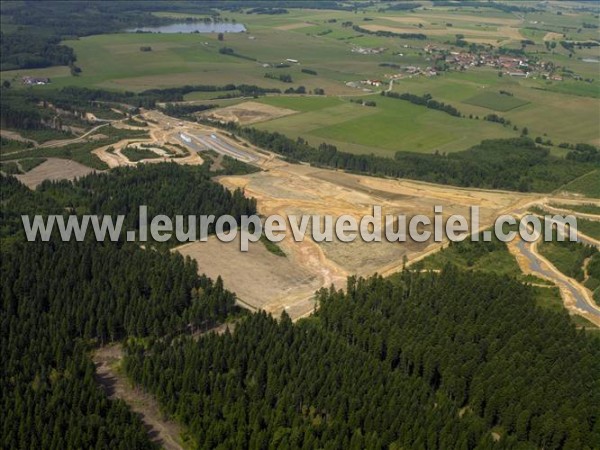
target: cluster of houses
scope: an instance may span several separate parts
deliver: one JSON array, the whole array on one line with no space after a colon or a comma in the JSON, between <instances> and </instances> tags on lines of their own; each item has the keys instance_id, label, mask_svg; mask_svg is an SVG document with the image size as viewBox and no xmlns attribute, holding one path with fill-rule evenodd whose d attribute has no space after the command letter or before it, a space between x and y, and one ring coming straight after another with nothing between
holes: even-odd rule
<instances>
[{"instance_id":1,"label":"cluster of houses","mask_svg":"<svg viewBox=\"0 0 600 450\"><path fill-rule=\"evenodd\" d=\"M49 78L39 77L23 76L22 78L22 82L23 84L31 86L36 85L45 85L51 82Z\"/></svg>"},{"instance_id":2,"label":"cluster of houses","mask_svg":"<svg viewBox=\"0 0 600 450\"><path fill-rule=\"evenodd\" d=\"M381 47L373 48L357 46L352 46L351 52L361 54L380 54L386 51L388 49Z\"/></svg>"},{"instance_id":3,"label":"cluster of houses","mask_svg":"<svg viewBox=\"0 0 600 450\"><path fill-rule=\"evenodd\" d=\"M526 58L518 58L513 56L501 55L496 55L489 53L476 54L469 52L456 52L452 51L447 54L445 53L439 55L437 59L442 59L448 64L459 70L466 70L471 67L477 67L486 66L495 68L500 70L507 75L519 77L527 77L531 71L530 64Z\"/></svg>"},{"instance_id":4,"label":"cluster of houses","mask_svg":"<svg viewBox=\"0 0 600 450\"><path fill-rule=\"evenodd\" d=\"M463 71L473 67L480 67L485 66L497 69L505 75L516 77L528 77L534 74L538 75L544 78L561 81L562 77L552 73L553 65L542 61L532 61L525 57L520 57L508 55L499 55L492 52L483 52L479 53L450 51L439 49L432 45L429 45L424 48L425 52L431 55L431 59L435 61L440 61L448 65L451 69Z\"/></svg>"},{"instance_id":5,"label":"cluster of houses","mask_svg":"<svg viewBox=\"0 0 600 450\"><path fill-rule=\"evenodd\" d=\"M379 87L384 83L380 80L372 79L367 79L365 80L361 80L361 84L366 85L377 87Z\"/></svg>"}]
</instances>

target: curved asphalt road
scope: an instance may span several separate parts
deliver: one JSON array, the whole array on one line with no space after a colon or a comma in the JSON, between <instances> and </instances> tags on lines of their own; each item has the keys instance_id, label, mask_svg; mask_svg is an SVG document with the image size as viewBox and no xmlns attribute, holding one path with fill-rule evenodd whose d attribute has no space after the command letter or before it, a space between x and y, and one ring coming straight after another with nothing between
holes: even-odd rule
<instances>
[{"instance_id":1,"label":"curved asphalt road","mask_svg":"<svg viewBox=\"0 0 600 450\"><path fill-rule=\"evenodd\" d=\"M597 308L589 304L585 296L571 283L565 278L558 278L555 273L547 269L543 268L536 254L531 249L531 245L521 240L516 244L520 252L528 259L530 267L533 272L537 272L554 281L558 285L568 290L575 300L576 307L593 315L600 317L600 309Z\"/></svg>"}]
</instances>

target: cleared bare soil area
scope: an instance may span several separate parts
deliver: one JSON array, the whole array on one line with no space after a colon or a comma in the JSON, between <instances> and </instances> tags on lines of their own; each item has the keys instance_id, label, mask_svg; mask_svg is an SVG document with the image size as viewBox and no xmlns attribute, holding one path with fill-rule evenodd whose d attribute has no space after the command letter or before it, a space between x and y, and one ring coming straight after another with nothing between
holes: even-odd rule
<instances>
[{"instance_id":1,"label":"cleared bare soil area","mask_svg":"<svg viewBox=\"0 0 600 450\"><path fill-rule=\"evenodd\" d=\"M286 254L286 259L269 253L260 242L253 245L248 253L241 253L237 243L225 244L214 238L205 243L194 243L179 247L178 251L197 260L200 272L205 272L212 277L221 276L226 287L236 292L242 303L253 308L264 309L277 315L285 308L294 320L310 313L314 307L313 294L316 289L333 285L343 289L348 275L368 276L374 273L390 274L401 269L405 261L410 262L439 249L441 244L431 240L424 242L386 242L365 242L358 238L350 244L338 241L316 243L312 238L312 219L303 242L295 242L288 220L286 238L279 244ZM332 215L334 222L337 217L347 214L359 219L372 213L373 205L381 205L383 214L405 214L408 221L414 214L425 214L432 219L435 205L442 205L444 219L453 214L461 214L468 218L470 205L480 205L480 229L489 227L498 215L522 208L539 199L538 195L456 188L406 180L392 180L361 176L303 165L292 165L277 159L270 159L262 164L264 171L248 175L219 177L219 182L230 189L243 188L246 195L257 199L258 213L264 216L278 214L289 220L289 216L296 216L296 224L302 215ZM378 229L384 227L380 221L374 221L372 228Z\"/></svg>"},{"instance_id":2,"label":"cleared bare soil area","mask_svg":"<svg viewBox=\"0 0 600 450\"><path fill-rule=\"evenodd\" d=\"M277 107L256 102L249 101L243 103L213 110L203 114L201 116L224 122L235 122L239 124L244 125L270 120L296 113L296 111L289 109Z\"/></svg>"},{"instance_id":3,"label":"cleared bare soil area","mask_svg":"<svg viewBox=\"0 0 600 450\"><path fill-rule=\"evenodd\" d=\"M176 250L184 256L188 256L197 261L199 273L204 273L214 279L221 275L227 288L235 292L241 305L254 310L262 309L279 316L284 309L294 318L311 313L314 308L313 293L323 285L326 274L321 275L320 271L326 271L324 267L318 269L316 264L312 266L304 264L298 260L303 252L293 253L286 257L278 256L268 251L262 242L250 243L248 252L241 252L239 238L229 243L219 241L214 235L205 242L196 242L179 246Z\"/></svg>"},{"instance_id":4,"label":"cleared bare soil area","mask_svg":"<svg viewBox=\"0 0 600 450\"><path fill-rule=\"evenodd\" d=\"M75 161L57 158L47 158L47 160L27 173L15 175L20 181L30 188L34 189L45 180L70 180L87 175L96 171Z\"/></svg>"},{"instance_id":5,"label":"cleared bare soil area","mask_svg":"<svg viewBox=\"0 0 600 450\"><path fill-rule=\"evenodd\" d=\"M181 436L181 430L178 424L165 418L160 412L158 404L152 395L146 393L130 384L124 375L119 372L118 367L123 357L122 349L119 343L99 348L92 356L96 369L97 380L110 398L118 398L126 402L132 410L140 415L142 420L148 429L149 436L155 443L168 450L180 450L186 448L182 445Z\"/></svg>"}]
</instances>

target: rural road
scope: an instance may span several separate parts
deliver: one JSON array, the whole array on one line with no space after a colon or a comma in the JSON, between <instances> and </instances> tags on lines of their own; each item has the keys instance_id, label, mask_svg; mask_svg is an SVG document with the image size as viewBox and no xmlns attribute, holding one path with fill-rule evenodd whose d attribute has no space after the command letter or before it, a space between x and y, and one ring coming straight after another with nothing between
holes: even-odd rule
<instances>
[{"instance_id":1,"label":"rural road","mask_svg":"<svg viewBox=\"0 0 600 450\"><path fill-rule=\"evenodd\" d=\"M588 214L562 208L556 208L546 204L541 207L547 211L554 214L567 215L572 215L578 218L594 221L600 221L600 216L593 214Z\"/></svg>"},{"instance_id":2,"label":"rural road","mask_svg":"<svg viewBox=\"0 0 600 450\"><path fill-rule=\"evenodd\" d=\"M71 144L79 142L95 132L99 129L106 126L110 124L110 122L106 122L93 128L82 135L72 139L62 140L55 140L47 142L38 146L37 148L45 148L60 147Z\"/></svg>"},{"instance_id":3,"label":"rural road","mask_svg":"<svg viewBox=\"0 0 600 450\"><path fill-rule=\"evenodd\" d=\"M538 253L537 248L537 242L529 243L519 240L513 246L526 260L530 270L533 274L549 280L555 283L566 296L573 308L581 312L586 313L586 317L595 323L600 325L600 308L596 306L588 290L575 280L565 275L553 266L548 260Z\"/></svg>"}]
</instances>

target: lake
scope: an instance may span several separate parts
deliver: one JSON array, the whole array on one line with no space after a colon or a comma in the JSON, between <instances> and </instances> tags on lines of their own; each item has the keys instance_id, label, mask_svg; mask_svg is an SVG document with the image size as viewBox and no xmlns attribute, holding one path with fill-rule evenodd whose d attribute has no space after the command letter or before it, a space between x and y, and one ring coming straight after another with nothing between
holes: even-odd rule
<instances>
[{"instance_id":1,"label":"lake","mask_svg":"<svg viewBox=\"0 0 600 450\"><path fill-rule=\"evenodd\" d=\"M143 31L141 32L163 33L234 33L245 32L246 28L243 24L226 22L186 22L154 27L142 27L126 30L130 32Z\"/></svg>"}]
</instances>

